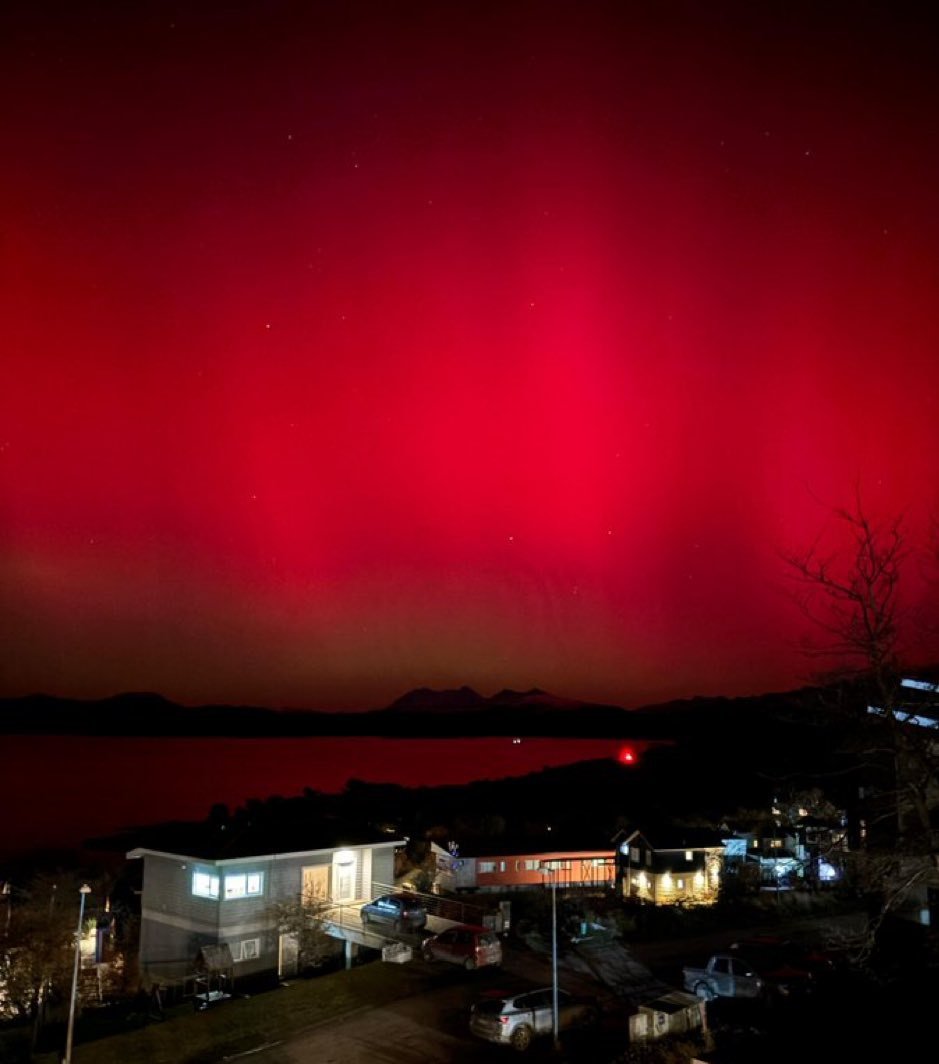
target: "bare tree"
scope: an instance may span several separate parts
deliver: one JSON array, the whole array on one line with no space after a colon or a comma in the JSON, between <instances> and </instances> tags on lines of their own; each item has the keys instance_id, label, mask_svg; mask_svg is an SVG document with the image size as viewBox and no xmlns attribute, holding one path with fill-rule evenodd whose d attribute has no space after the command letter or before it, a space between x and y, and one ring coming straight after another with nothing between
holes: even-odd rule
<instances>
[{"instance_id":1,"label":"bare tree","mask_svg":"<svg viewBox=\"0 0 939 1064\"><path fill-rule=\"evenodd\" d=\"M317 903L312 899L297 898L272 904L268 909L269 918L279 934L293 936L297 944L297 960L301 971L321 967L336 955L339 943L323 929L324 912L329 903Z\"/></svg>"},{"instance_id":2,"label":"bare tree","mask_svg":"<svg viewBox=\"0 0 939 1064\"><path fill-rule=\"evenodd\" d=\"M869 943L887 915L901 908L915 886L935 879L937 868L937 835L933 825L939 805L939 726L934 718L913 712L903 686L902 638L910 619L901 597L902 578L911 559L902 516L881 524L869 519L858 493L852 509L837 509L834 514L847 535L847 547L825 552L817 541L805 550L783 554L800 608L822 634L824 642L804 648L813 659L830 659L837 667L826 672L826 679L842 679L844 696L830 709L851 717L848 733L863 789L865 817L861 851L854 856L858 879L875 889L881 902L868 930Z\"/></svg>"}]
</instances>

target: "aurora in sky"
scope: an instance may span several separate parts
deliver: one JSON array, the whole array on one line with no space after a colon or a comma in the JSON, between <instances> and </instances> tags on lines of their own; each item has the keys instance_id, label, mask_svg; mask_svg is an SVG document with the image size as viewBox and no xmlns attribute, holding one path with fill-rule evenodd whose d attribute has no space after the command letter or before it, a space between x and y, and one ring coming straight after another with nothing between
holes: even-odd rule
<instances>
[{"instance_id":1,"label":"aurora in sky","mask_svg":"<svg viewBox=\"0 0 939 1064\"><path fill-rule=\"evenodd\" d=\"M915 540L935 513L939 428L939 143L933 131L939 98L936 14L906 4L714 3L78 3L4 4L0 268L0 601L3 696L40 691L81 698L148 689L185 703L224 702L348 710L381 707L412 687L542 688L562 696L631 706L695 695L756 693L801 686L812 668L798 649L805 623L787 596L779 552L813 541L859 490L873 515L905 514ZM931 593L925 569L913 564L906 593L913 604Z\"/></svg>"}]
</instances>

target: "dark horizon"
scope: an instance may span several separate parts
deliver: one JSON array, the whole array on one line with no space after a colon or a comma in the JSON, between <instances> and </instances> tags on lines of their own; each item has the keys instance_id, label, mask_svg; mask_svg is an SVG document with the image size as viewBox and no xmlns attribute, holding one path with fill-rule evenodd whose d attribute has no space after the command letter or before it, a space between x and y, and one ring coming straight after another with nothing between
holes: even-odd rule
<instances>
[{"instance_id":1,"label":"dark horizon","mask_svg":"<svg viewBox=\"0 0 939 1064\"><path fill-rule=\"evenodd\" d=\"M719 706L775 708L782 703L808 704L837 684L821 681L789 690L737 696L698 696L630 708L558 697L538 688L523 693L505 689L485 697L467 686L446 690L420 688L405 693L386 706L355 711L287 708L229 704L183 705L154 692L123 692L101 699L72 699L43 693L0 699L0 733L30 735L172 736L176 735L270 737L329 735L404 737L431 736L492 736L615 737L625 730L638 738L672 738L676 727ZM936 668L921 670L916 675L932 676Z\"/></svg>"}]
</instances>

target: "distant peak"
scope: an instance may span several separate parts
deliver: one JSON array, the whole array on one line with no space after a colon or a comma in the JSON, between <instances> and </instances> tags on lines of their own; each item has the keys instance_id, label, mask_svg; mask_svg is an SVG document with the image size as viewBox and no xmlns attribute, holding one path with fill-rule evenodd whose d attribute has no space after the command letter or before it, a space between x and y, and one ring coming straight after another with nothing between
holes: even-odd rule
<instances>
[{"instance_id":1,"label":"distant peak","mask_svg":"<svg viewBox=\"0 0 939 1064\"><path fill-rule=\"evenodd\" d=\"M389 708L393 709L422 710L472 709L484 707L487 701L471 687L465 685L457 689L448 689L440 691L425 687L414 689L394 701Z\"/></svg>"},{"instance_id":2,"label":"distant peak","mask_svg":"<svg viewBox=\"0 0 939 1064\"><path fill-rule=\"evenodd\" d=\"M538 688L532 688L522 693L511 689L504 689L490 699L491 703L502 705L524 706L529 705L542 708L573 708L583 706L583 702L557 696Z\"/></svg>"},{"instance_id":3,"label":"distant peak","mask_svg":"<svg viewBox=\"0 0 939 1064\"><path fill-rule=\"evenodd\" d=\"M148 704L159 705L172 705L163 695L154 692L144 691L130 691L128 692L119 693L102 700L107 702L116 703Z\"/></svg>"}]
</instances>

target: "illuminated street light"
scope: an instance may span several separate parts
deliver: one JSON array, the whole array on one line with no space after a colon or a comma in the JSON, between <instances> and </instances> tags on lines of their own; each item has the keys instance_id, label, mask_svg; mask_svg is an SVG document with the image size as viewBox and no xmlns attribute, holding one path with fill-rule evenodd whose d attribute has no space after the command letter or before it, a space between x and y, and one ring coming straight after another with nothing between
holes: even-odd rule
<instances>
[{"instance_id":1,"label":"illuminated street light","mask_svg":"<svg viewBox=\"0 0 939 1064\"><path fill-rule=\"evenodd\" d=\"M75 946L73 974L67 1032L66 1049L63 1064L71 1064L72 1056L73 1035L77 988L79 971L83 918L86 897L91 891L91 887L85 883L79 888L80 900L80 906Z\"/></svg>"},{"instance_id":2,"label":"illuminated street light","mask_svg":"<svg viewBox=\"0 0 939 1064\"><path fill-rule=\"evenodd\" d=\"M540 870L542 874L551 876L552 900L552 1005L553 1037L554 1047L556 1051L560 1049L559 1034L558 983L557 943L557 910L556 903L557 869L544 862Z\"/></svg>"}]
</instances>

